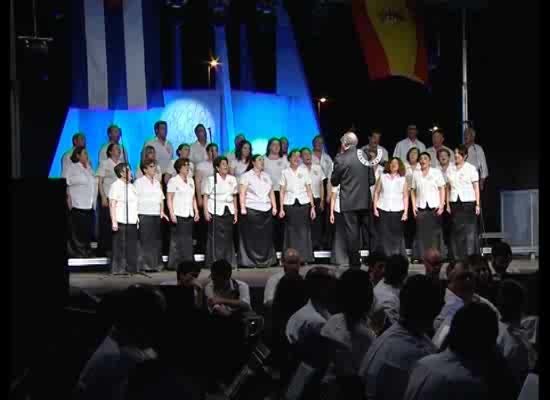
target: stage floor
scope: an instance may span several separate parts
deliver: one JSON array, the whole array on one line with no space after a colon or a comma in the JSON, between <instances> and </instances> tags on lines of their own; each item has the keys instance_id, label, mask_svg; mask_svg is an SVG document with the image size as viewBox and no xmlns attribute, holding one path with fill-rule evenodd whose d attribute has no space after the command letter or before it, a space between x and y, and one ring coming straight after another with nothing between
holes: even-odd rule
<instances>
[{"instance_id":1,"label":"stage floor","mask_svg":"<svg viewBox=\"0 0 550 400\"><path fill-rule=\"evenodd\" d=\"M149 274L149 277L137 275L130 277L124 277L112 276L107 272L82 272L79 271L70 273L70 288L83 290L90 294L101 297L101 295L112 291L120 290L137 283L159 285L165 283L175 283L176 275L175 271L166 271ZM270 275L282 270L282 267L272 267L274 268L250 269L241 269L233 271L233 278L241 280L247 283L252 288L263 288ZM508 271L514 273L528 274L537 271L539 267L538 259L514 259ZM303 267L302 270L305 272L314 266L325 266L339 273L346 270L348 267L337 267L332 265L320 264L316 264ZM422 264L411 264L410 269L410 273L424 273L424 268ZM198 279L203 283L207 281L210 273L208 269L203 269ZM446 268L444 264L442 271Z\"/></svg>"}]
</instances>

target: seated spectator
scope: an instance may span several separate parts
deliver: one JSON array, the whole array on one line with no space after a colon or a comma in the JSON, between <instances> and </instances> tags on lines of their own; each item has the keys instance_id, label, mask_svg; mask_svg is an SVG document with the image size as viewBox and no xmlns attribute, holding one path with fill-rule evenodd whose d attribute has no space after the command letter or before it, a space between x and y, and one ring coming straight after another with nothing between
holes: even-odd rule
<instances>
[{"instance_id":1,"label":"seated spectator","mask_svg":"<svg viewBox=\"0 0 550 400\"><path fill-rule=\"evenodd\" d=\"M203 289L197 278L199 277L201 268L200 265L193 261L182 261L177 265L176 281L171 281L162 283L160 288L167 298L169 304L172 303L172 298L174 298L173 304L178 304L178 308L182 307L189 308L201 308L203 299Z\"/></svg>"},{"instance_id":2,"label":"seated spectator","mask_svg":"<svg viewBox=\"0 0 550 400\"><path fill-rule=\"evenodd\" d=\"M458 310L451 324L447 349L443 352L427 356L418 361L411 373L403 400L463 399L474 400L484 400L491 399L490 381L488 368L491 364L489 360L494 359L496 338L498 333L498 324L496 315L487 305L471 302Z\"/></svg>"},{"instance_id":3,"label":"seated spectator","mask_svg":"<svg viewBox=\"0 0 550 400\"><path fill-rule=\"evenodd\" d=\"M517 386L522 385L530 369L530 361L534 365L536 358L533 347L529 342L528 334L521 326L521 321L522 313L526 300L525 292L522 286L518 283L512 280L506 279L499 286L497 298L497 305L501 314L501 319L499 322L499 335L497 340L497 344L515 377Z\"/></svg>"},{"instance_id":4,"label":"seated spectator","mask_svg":"<svg viewBox=\"0 0 550 400\"><path fill-rule=\"evenodd\" d=\"M385 316L388 323L385 325L390 325L397 321L399 317L399 293L404 282L408 275L409 263L407 258L401 255L392 255L387 260L384 273L384 279L377 284L374 289L375 302L374 309L375 321L379 320L379 315ZM376 325L379 325L377 321Z\"/></svg>"},{"instance_id":5,"label":"seated spectator","mask_svg":"<svg viewBox=\"0 0 550 400\"><path fill-rule=\"evenodd\" d=\"M283 276L290 275L298 275L300 270L300 266L302 261L299 254L297 250L292 248L288 248L285 252L283 256L283 271L278 272L270 276L265 286L264 293L264 306L270 307L273 301L277 285Z\"/></svg>"},{"instance_id":6,"label":"seated spectator","mask_svg":"<svg viewBox=\"0 0 550 400\"><path fill-rule=\"evenodd\" d=\"M476 293L494 303L496 296L496 287L493 281L493 275L486 259L480 255L468 255L468 262L470 265L474 274L475 287Z\"/></svg>"},{"instance_id":7,"label":"seated spectator","mask_svg":"<svg viewBox=\"0 0 550 400\"><path fill-rule=\"evenodd\" d=\"M505 242L499 241L492 246L491 255L492 267L495 272L495 280L499 280L506 279L508 276L507 270L512 260L512 252L511 248L509 244Z\"/></svg>"},{"instance_id":8,"label":"seated spectator","mask_svg":"<svg viewBox=\"0 0 550 400\"><path fill-rule=\"evenodd\" d=\"M204 292L206 297L208 310L215 315L224 316L229 316L239 312L251 310L249 289L248 285L244 282L237 280L231 278L232 272L232 266L227 260L216 260L211 267L211 280L205 287Z\"/></svg>"},{"instance_id":9,"label":"seated spectator","mask_svg":"<svg viewBox=\"0 0 550 400\"><path fill-rule=\"evenodd\" d=\"M438 287L440 291L441 298L442 302L445 294L446 284L446 279L441 279L441 270L443 263L443 259L441 255L440 251L434 248L428 248L424 253L423 261L425 269L425 275L431 279L432 283Z\"/></svg>"},{"instance_id":10,"label":"seated spectator","mask_svg":"<svg viewBox=\"0 0 550 400\"><path fill-rule=\"evenodd\" d=\"M489 306L497 315L500 318L498 311L495 306L486 299L474 293L475 287L475 279L470 266L467 261L458 261L453 264L453 267L447 269L448 279L448 286L445 292L444 305L441 311L434 321L434 332L435 330L434 342L438 348L441 346L450 328L452 319L456 312L466 304L473 301L483 303Z\"/></svg>"},{"instance_id":11,"label":"seated spectator","mask_svg":"<svg viewBox=\"0 0 550 400\"><path fill-rule=\"evenodd\" d=\"M385 254L379 251L373 251L367 258L368 271L373 288L383 279L384 275L385 266L387 261Z\"/></svg>"},{"instance_id":12,"label":"seated spectator","mask_svg":"<svg viewBox=\"0 0 550 400\"><path fill-rule=\"evenodd\" d=\"M439 289L430 278L422 275L414 275L407 279L400 293L400 317L398 322L393 325L374 341L362 362L360 374L364 381L366 400L402 400L411 370L414 365L420 358L436 353L437 350L426 333L431 330L433 318L437 315L442 305L442 299L439 294Z\"/></svg>"},{"instance_id":13,"label":"seated spectator","mask_svg":"<svg viewBox=\"0 0 550 400\"><path fill-rule=\"evenodd\" d=\"M539 352L539 284L540 286L539 277L539 272L537 271L528 278L526 285L527 289L526 316L522 319L521 326L526 331L530 344L534 347L535 352ZM530 367L533 368L533 364L530 363ZM531 360L532 363L538 360Z\"/></svg>"},{"instance_id":14,"label":"seated spectator","mask_svg":"<svg viewBox=\"0 0 550 400\"><path fill-rule=\"evenodd\" d=\"M324 380L330 386L336 386L335 390L347 399L356 396L353 391L361 386L358 377L359 365L375 338L375 333L368 327L368 316L373 303L373 291L368 272L358 269L348 269L341 276L338 282L338 301L341 312L331 316L321 330L321 335L330 340L329 357L330 364Z\"/></svg>"},{"instance_id":15,"label":"seated spectator","mask_svg":"<svg viewBox=\"0 0 550 400\"><path fill-rule=\"evenodd\" d=\"M309 300L306 304L290 317L286 327L286 336L290 344L301 344L309 337L315 335L319 335L322 328L331 315L329 310L332 305L334 289L336 279L327 267L313 267L308 272L305 279L306 283L306 289Z\"/></svg>"},{"instance_id":16,"label":"seated spectator","mask_svg":"<svg viewBox=\"0 0 550 400\"><path fill-rule=\"evenodd\" d=\"M128 375L138 364L157 358L159 327L163 319L166 308L165 298L160 291L152 287L135 285L122 292L115 310L115 321L111 331L85 365L77 383L75 398L80 399L124 399L126 391Z\"/></svg>"}]
</instances>

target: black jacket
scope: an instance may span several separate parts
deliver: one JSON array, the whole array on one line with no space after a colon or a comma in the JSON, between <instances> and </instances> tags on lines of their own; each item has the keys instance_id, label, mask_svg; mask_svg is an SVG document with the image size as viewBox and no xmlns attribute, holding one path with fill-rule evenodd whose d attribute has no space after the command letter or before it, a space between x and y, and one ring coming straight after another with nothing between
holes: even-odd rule
<instances>
[{"instance_id":1,"label":"black jacket","mask_svg":"<svg viewBox=\"0 0 550 400\"><path fill-rule=\"evenodd\" d=\"M340 185L340 207L342 212L368 209L372 209L372 202L370 190L370 186L375 183L374 168L365 165L359 160L358 151L362 152L363 160L367 160L366 148L359 150L353 145L348 150L343 153L337 155L334 162L334 166L331 178L331 183L333 187Z\"/></svg>"}]
</instances>

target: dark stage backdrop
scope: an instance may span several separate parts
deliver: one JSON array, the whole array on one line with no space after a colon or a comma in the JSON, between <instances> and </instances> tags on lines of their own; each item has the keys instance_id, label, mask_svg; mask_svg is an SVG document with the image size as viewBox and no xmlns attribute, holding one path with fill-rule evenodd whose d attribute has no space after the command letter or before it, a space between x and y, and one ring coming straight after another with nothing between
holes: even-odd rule
<instances>
[{"instance_id":1,"label":"dark stage backdrop","mask_svg":"<svg viewBox=\"0 0 550 400\"><path fill-rule=\"evenodd\" d=\"M341 5L320 9L313 0L285 1L302 55L307 79L314 97L327 96L330 101L322 106L321 127L330 153L334 154L340 135L353 125L364 143L369 131L376 127L383 131L382 144L391 152L397 140L403 139L407 123L416 123L421 130L420 139L428 145L432 142L427 130L435 123L446 131L446 143L451 147L461 142L461 52L459 11L440 7L425 9L425 17L432 64L429 83L426 87L399 77L377 82L368 80L368 68L363 61L349 6ZM478 134L478 141L486 151L490 173L484 207L487 231L499 230L499 190L529 189L538 187L539 143L538 100L539 62L537 5L533 4L528 8L514 10L514 21L529 21L521 26L507 24L507 19L486 9L470 14L469 35L470 119L474 121ZM21 82L21 117L23 148L23 172L25 176L46 176L56 147L70 97L70 44L68 14L63 8L64 2L38 2L40 33L54 37L48 56L29 56L19 48L18 75ZM258 91L274 92L275 87L274 21L256 13L253 1L232 2L227 28L232 86L239 89L239 27L242 22L247 22L254 77ZM205 1L191 1L189 10L183 10L183 88L204 88L208 84L204 62L213 46L211 20ZM174 15L166 10L161 34L164 83L171 86L173 52L169 24ZM16 16L19 35L33 30L28 2L17 2Z\"/></svg>"}]
</instances>

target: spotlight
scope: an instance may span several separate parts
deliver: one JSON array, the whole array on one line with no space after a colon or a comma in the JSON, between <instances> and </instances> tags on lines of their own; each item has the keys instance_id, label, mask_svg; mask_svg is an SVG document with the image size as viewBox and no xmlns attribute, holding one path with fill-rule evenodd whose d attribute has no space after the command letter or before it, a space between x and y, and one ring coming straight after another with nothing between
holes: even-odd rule
<instances>
[{"instance_id":1,"label":"spotlight","mask_svg":"<svg viewBox=\"0 0 550 400\"><path fill-rule=\"evenodd\" d=\"M179 9L186 5L188 2L188 0L166 0L165 4L168 8L169 7L176 9Z\"/></svg>"},{"instance_id":2,"label":"spotlight","mask_svg":"<svg viewBox=\"0 0 550 400\"><path fill-rule=\"evenodd\" d=\"M210 67L215 68L219 65L221 64L219 63L218 59L212 59L209 63Z\"/></svg>"},{"instance_id":3,"label":"spotlight","mask_svg":"<svg viewBox=\"0 0 550 400\"><path fill-rule=\"evenodd\" d=\"M322 97L318 100L322 103L325 103L327 100L327 98L323 97Z\"/></svg>"}]
</instances>

